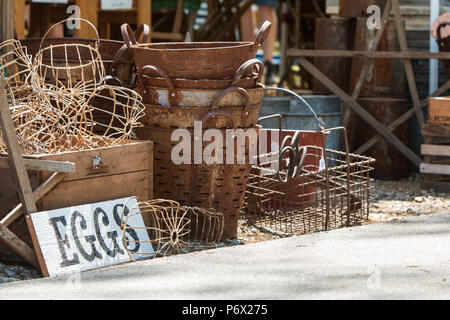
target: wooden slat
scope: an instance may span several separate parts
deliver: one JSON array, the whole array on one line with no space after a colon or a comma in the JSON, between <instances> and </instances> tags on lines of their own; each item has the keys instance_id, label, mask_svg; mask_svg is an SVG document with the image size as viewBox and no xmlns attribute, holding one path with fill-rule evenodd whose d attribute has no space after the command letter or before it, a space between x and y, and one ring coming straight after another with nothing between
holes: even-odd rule
<instances>
[{"instance_id":1,"label":"wooden slat","mask_svg":"<svg viewBox=\"0 0 450 320\"><path fill-rule=\"evenodd\" d=\"M75 172L75 163L71 162L52 161L42 160L24 159L24 163L27 170L34 171L47 171L56 172L71 173ZM7 158L0 157L0 168L6 169L11 168L10 160Z\"/></svg>"},{"instance_id":2,"label":"wooden slat","mask_svg":"<svg viewBox=\"0 0 450 320\"><path fill-rule=\"evenodd\" d=\"M1 8L1 22L0 38L1 36L0 42L10 39L14 39L14 0L3 0L0 2Z\"/></svg>"},{"instance_id":3,"label":"wooden slat","mask_svg":"<svg viewBox=\"0 0 450 320\"><path fill-rule=\"evenodd\" d=\"M415 79L412 63L411 59L404 59L403 62L407 78L410 93L418 120L421 127L425 122L425 117L422 111L420 104L420 98L418 92L417 85ZM405 30L403 24L404 22L401 15L399 1L397 0L391 0L394 12L397 30L397 34L400 46L402 52L408 52L408 48Z\"/></svg>"},{"instance_id":4,"label":"wooden slat","mask_svg":"<svg viewBox=\"0 0 450 320\"><path fill-rule=\"evenodd\" d=\"M140 171L148 169L147 159L152 156L149 152L149 148L152 148L152 142L146 141L144 142L137 142L113 147L101 148L89 151L77 152L70 152L54 155L49 155L42 158L46 160L61 161L70 161L76 164L76 172L68 176L65 180L66 182L94 177L96 178L113 174L120 174L132 171ZM102 162L101 167L97 170L93 169L93 157L97 155L101 156ZM41 178L45 179L51 174L43 173Z\"/></svg>"},{"instance_id":5,"label":"wooden slat","mask_svg":"<svg viewBox=\"0 0 450 320\"><path fill-rule=\"evenodd\" d=\"M450 156L450 146L440 145L435 145L425 144L421 146L421 154L424 155L444 156Z\"/></svg>"},{"instance_id":6,"label":"wooden slat","mask_svg":"<svg viewBox=\"0 0 450 320\"><path fill-rule=\"evenodd\" d=\"M33 249L31 248L6 227L0 224L0 240L4 241L8 246L16 252L29 263L36 267L39 267L39 264L36 258L36 255Z\"/></svg>"},{"instance_id":7,"label":"wooden slat","mask_svg":"<svg viewBox=\"0 0 450 320\"><path fill-rule=\"evenodd\" d=\"M450 59L450 52L429 52L407 51L372 51L350 50L328 50L324 49L320 50L312 49L289 49L287 52L288 56L299 57L325 57L348 58L356 58L358 57L362 58L381 59L411 59L415 60L430 59L439 59L446 60Z\"/></svg>"},{"instance_id":8,"label":"wooden slat","mask_svg":"<svg viewBox=\"0 0 450 320\"><path fill-rule=\"evenodd\" d=\"M151 16L152 18L152 0L137 0L137 25L146 24L150 26L152 25ZM151 42L152 35L150 34L147 42Z\"/></svg>"},{"instance_id":9,"label":"wooden slat","mask_svg":"<svg viewBox=\"0 0 450 320\"><path fill-rule=\"evenodd\" d=\"M450 165L444 165L432 164L422 163L420 167L420 172L426 174L433 174L446 175L450 175Z\"/></svg>"},{"instance_id":10,"label":"wooden slat","mask_svg":"<svg viewBox=\"0 0 450 320\"><path fill-rule=\"evenodd\" d=\"M33 196L35 203L41 199L52 190L61 182L62 182L67 175L66 173L55 173L50 177L41 185L33 192ZM11 224L17 219L22 216L24 212L22 204L20 204L15 208L6 216L0 222L3 226L7 227Z\"/></svg>"},{"instance_id":11,"label":"wooden slat","mask_svg":"<svg viewBox=\"0 0 450 320\"><path fill-rule=\"evenodd\" d=\"M24 18L25 4L26 0L15 0L14 3L14 21L15 29L17 36L18 39L24 39L25 37L25 25Z\"/></svg>"},{"instance_id":12,"label":"wooden slat","mask_svg":"<svg viewBox=\"0 0 450 320\"><path fill-rule=\"evenodd\" d=\"M424 161L418 156L406 146L383 125L379 122L369 113L363 108L359 104L340 88L335 84L311 63L305 58L299 58L298 61L303 67L315 77L332 92L336 95L356 113L372 126L376 131L392 144L413 163L418 167Z\"/></svg>"},{"instance_id":13,"label":"wooden slat","mask_svg":"<svg viewBox=\"0 0 450 320\"><path fill-rule=\"evenodd\" d=\"M14 126L6 97L5 83L3 79L0 79L0 125L2 132L4 142L8 151L8 154L11 161L11 165L17 177L21 199L27 213L37 212L36 205L33 199L32 190L21 152L20 146L17 140L16 132Z\"/></svg>"},{"instance_id":14,"label":"wooden slat","mask_svg":"<svg viewBox=\"0 0 450 320\"><path fill-rule=\"evenodd\" d=\"M422 128L422 134L425 136L431 136L446 137L450 137L450 126L441 125L429 124L425 124Z\"/></svg>"}]
</instances>

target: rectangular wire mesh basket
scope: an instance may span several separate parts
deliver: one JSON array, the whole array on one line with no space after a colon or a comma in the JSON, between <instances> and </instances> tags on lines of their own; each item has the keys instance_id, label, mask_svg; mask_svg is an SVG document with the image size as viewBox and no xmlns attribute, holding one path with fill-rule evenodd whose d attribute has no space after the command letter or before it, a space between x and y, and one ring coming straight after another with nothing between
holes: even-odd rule
<instances>
[{"instance_id":1,"label":"rectangular wire mesh basket","mask_svg":"<svg viewBox=\"0 0 450 320\"><path fill-rule=\"evenodd\" d=\"M374 159L349 153L345 128L336 128L323 131L323 147L313 146L304 146L305 157L296 177L283 183L281 176L286 176L289 166L279 164L286 159L275 156L275 160L268 161L253 166L249 179L246 195L246 201L243 211L249 224L258 227L267 229L274 232L298 235L360 225L368 220L369 215L371 182L370 173L373 169ZM325 144L326 135L335 130L344 130L346 152L326 149ZM276 170L270 168L273 161L277 161Z\"/></svg>"}]
</instances>

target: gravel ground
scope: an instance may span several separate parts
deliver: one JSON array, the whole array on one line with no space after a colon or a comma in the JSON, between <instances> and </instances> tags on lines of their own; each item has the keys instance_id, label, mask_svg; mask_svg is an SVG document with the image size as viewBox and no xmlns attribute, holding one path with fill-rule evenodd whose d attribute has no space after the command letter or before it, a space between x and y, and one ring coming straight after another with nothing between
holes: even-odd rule
<instances>
[{"instance_id":1,"label":"gravel ground","mask_svg":"<svg viewBox=\"0 0 450 320\"><path fill-rule=\"evenodd\" d=\"M386 221L403 219L409 216L415 216L430 215L444 213L450 213L450 193L436 193L432 191L425 191L420 189L420 175L414 174L408 179L397 181L374 181L371 193L373 200L371 207L368 224L376 223ZM278 239L293 236L288 234L282 234L248 225L246 221L243 219L239 221L238 238L221 242L217 247L233 246ZM5 265L0 263L0 284L9 282L39 278L41 274L33 268L24 266L13 266ZM186 248L191 252L211 248L206 246L202 248Z\"/></svg>"}]
</instances>

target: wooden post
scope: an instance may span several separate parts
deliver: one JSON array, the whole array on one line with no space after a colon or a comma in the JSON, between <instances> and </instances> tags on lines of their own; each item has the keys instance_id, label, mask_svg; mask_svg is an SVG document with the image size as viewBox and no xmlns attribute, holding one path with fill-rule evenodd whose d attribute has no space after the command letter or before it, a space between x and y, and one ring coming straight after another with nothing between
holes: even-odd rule
<instances>
[{"instance_id":1,"label":"wooden post","mask_svg":"<svg viewBox=\"0 0 450 320\"><path fill-rule=\"evenodd\" d=\"M137 0L137 25L146 24L150 26L151 28L152 22L152 18L151 20L152 12L152 0ZM148 41L146 42L151 42L151 31L149 37Z\"/></svg>"},{"instance_id":2,"label":"wooden post","mask_svg":"<svg viewBox=\"0 0 450 320\"><path fill-rule=\"evenodd\" d=\"M2 26L1 33L1 42L2 42L9 39L13 39L14 37L14 0L0 0L1 8L1 22Z\"/></svg>"},{"instance_id":3,"label":"wooden post","mask_svg":"<svg viewBox=\"0 0 450 320\"><path fill-rule=\"evenodd\" d=\"M80 17L89 21L94 25L97 30L98 28L98 19L99 1L93 0L95 1L89 0L76 0L75 2L78 7L79 5L80 11ZM96 38L96 34L94 30L87 24L82 22L81 25L81 29L76 31L76 36L80 38Z\"/></svg>"},{"instance_id":4,"label":"wooden post","mask_svg":"<svg viewBox=\"0 0 450 320\"><path fill-rule=\"evenodd\" d=\"M11 116L6 96L5 83L3 79L0 79L0 124L5 144L8 152L9 158L11 162L11 166L16 174L18 182L21 199L27 213L32 213L37 211L37 209L33 197L32 190L25 165L17 138L15 128Z\"/></svg>"},{"instance_id":5,"label":"wooden post","mask_svg":"<svg viewBox=\"0 0 450 320\"><path fill-rule=\"evenodd\" d=\"M18 39L24 39L25 37L25 20L24 22L25 14L25 4L26 0L15 0L14 15L14 23L16 34Z\"/></svg>"}]
</instances>

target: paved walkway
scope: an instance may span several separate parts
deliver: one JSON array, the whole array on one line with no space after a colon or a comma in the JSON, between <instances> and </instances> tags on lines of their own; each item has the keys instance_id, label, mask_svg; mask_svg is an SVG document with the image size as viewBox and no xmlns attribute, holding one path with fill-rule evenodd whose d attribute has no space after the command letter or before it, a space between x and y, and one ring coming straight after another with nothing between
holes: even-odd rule
<instances>
[{"instance_id":1,"label":"paved walkway","mask_svg":"<svg viewBox=\"0 0 450 320\"><path fill-rule=\"evenodd\" d=\"M0 299L201 299L394 299L450 299L450 214L412 218L397 222L393 222L303 236L237 247L233 247L118 266L84 273L66 278L44 279L0 285Z\"/></svg>"}]
</instances>

